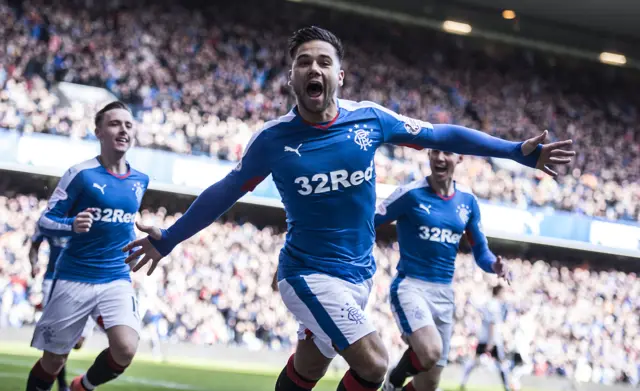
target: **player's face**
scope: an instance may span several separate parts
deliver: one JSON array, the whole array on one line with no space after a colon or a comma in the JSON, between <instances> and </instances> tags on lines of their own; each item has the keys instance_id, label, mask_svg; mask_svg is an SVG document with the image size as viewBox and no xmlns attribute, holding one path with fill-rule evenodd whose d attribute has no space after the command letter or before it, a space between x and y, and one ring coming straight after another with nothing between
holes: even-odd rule
<instances>
[{"instance_id":1,"label":"player's face","mask_svg":"<svg viewBox=\"0 0 640 391\"><path fill-rule=\"evenodd\" d=\"M290 73L291 83L299 106L312 113L321 113L329 107L337 95L337 89L343 85L344 71L340 69L340 62L337 56L335 48L327 42L315 40L304 43L298 49Z\"/></svg>"},{"instance_id":2,"label":"player's face","mask_svg":"<svg viewBox=\"0 0 640 391\"><path fill-rule=\"evenodd\" d=\"M432 149L429 153L429 156L431 172L432 177L439 181L443 181L450 180L453 176L456 167L462 159L462 156L454 153Z\"/></svg>"},{"instance_id":3,"label":"player's face","mask_svg":"<svg viewBox=\"0 0 640 391\"><path fill-rule=\"evenodd\" d=\"M129 111L122 109L114 109L105 113L99 126L96 130L96 135L101 143L101 147L121 153L125 153L133 144L134 130L134 124L132 116Z\"/></svg>"}]
</instances>

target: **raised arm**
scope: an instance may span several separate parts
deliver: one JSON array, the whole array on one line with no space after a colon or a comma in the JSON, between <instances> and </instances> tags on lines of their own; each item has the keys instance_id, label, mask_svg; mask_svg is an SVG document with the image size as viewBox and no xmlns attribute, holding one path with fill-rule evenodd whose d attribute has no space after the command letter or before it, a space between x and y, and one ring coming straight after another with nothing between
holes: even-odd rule
<instances>
[{"instance_id":1,"label":"raised arm","mask_svg":"<svg viewBox=\"0 0 640 391\"><path fill-rule=\"evenodd\" d=\"M477 202L474 201L471 206L472 210L466 226L465 233L473 252L474 258L478 266L484 271L488 273L495 273L493 266L496 261L496 256L491 251L488 246L488 242L486 237L482 230L480 211Z\"/></svg>"},{"instance_id":2,"label":"raised arm","mask_svg":"<svg viewBox=\"0 0 640 391\"><path fill-rule=\"evenodd\" d=\"M160 259L170 253L178 244L194 235L211 224L217 219L245 194L253 189L269 175L270 171L269 165L266 159L265 133L259 132L252 137L246 148L244 156L238 165L224 178L203 191L192 204L184 215L166 230L137 224L138 228L149 235L144 238L133 241L122 249L127 252L140 246L137 251L131 253L125 262L129 263L145 255L133 268L136 272L150 260L153 262L147 274L152 273Z\"/></svg>"},{"instance_id":3,"label":"raised arm","mask_svg":"<svg viewBox=\"0 0 640 391\"><path fill-rule=\"evenodd\" d=\"M553 164L560 165L569 163L576 152L564 149L571 145L571 140L562 141L543 145L547 135L547 131L531 139L521 142L513 142L494 137L480 131L456 125L443 124L437 125L400 115L379 105L374 110L380 120L384 135L384 141L388 143L407 146L418 149L431 148L467 155L486 156L511 159L529 167L537 168L553 176L558 175L546 165Z\"/></svg>"}]
</instances>

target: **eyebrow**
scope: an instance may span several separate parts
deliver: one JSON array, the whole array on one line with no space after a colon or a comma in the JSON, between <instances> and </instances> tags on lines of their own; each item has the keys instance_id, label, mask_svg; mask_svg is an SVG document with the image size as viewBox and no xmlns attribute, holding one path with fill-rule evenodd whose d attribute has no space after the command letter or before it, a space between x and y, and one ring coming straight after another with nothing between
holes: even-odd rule
<instances>
[{"instance_id":1,"label":"eyebrow","mask_svg":"<svg viewBox=\"0 0 640 391\"><path fill-rule=\"evenodd\" d=\"M301 59L311 58L312 57L311 55L307 53L302 53L304 54L301 54L296 57L296 61L300 60ZM317 56L322 59L328 59L332 61L333 61L333 58L329 55L325 54L321 54Z\"/></svg>"}]
</instances>

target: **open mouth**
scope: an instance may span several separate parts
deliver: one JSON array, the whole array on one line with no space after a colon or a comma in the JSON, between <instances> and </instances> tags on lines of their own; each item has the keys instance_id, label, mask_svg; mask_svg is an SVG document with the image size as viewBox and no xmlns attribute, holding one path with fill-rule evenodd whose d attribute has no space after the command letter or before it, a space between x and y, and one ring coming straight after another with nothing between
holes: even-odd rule
<instances>
[{"instance_id":1,"label":"open mouth","mask_svg":"<svg viewBox=\"0 0 640 391\"><path fill-rule=\"evenodd\" d=\"M435 165L437 166L433 166L432 169L434 173L446 173L448 169L446 165Z\"/></svg>"},{"instance_id":2,"label":"open mouth","mask_svg":"<svg viewBox=\"0 0 640 391\"><path fill-rule=\"evenodd\" d=\"M310 81L307 85L306 91L309 97L316 98L321 96L324 90L324 88L321 82L317 81Z\"/></svg>"},{"instance_id":3,"label":"open mouth","mask_svg":"<svg viewBox=\"0 0 640 391\"><path fill-rule=\"evenodd\" d=\"M119 136L116 138L116 142L123 143L127 143L129 142L129 138L125 136Z\"/></svg>"}]
</instances>

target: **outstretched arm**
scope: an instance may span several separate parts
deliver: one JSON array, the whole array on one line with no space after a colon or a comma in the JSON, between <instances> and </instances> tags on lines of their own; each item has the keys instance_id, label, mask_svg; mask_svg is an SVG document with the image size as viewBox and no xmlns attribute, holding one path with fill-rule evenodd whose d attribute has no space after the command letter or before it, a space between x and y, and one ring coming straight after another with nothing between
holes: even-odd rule
<instances>
[{"instance_id":1,"label":"outstretched arm","mask_svg":"<svg viewBox=\"0 0 640 391\"><path fill-rule=\"evenodd\" d=\"M400 115L390 110L378 106L374 109L379 118L383 129L385 143L407 146L418 149L433 148L461 154L511 159L529 167L540 169L552 176L558 175L546 165L551 164L568 164L575 152L562 149L571 146L571 140L542 145L548 135L546 131L538 136L523 142L513 142L494 137L480 131L456 125L442 124L437 125Z\"/></svg>"},{"instance_id":2,"label":"outstretched arm","mask_svg":"<svg viewBox=\"0 0 640 391\"><path fill-rule=\"evenodd\" d=\"M123 248L123 252L131 252L125 261L128 264L142 257L131 270L137 271L150 261L153 261L147 274L151 274L155 269L160 259L170 253L176 245L189 238L209 225L218 218L246 193L253 190L257 185L269 175L270 170L268 161L265 161L267 155L264 137L264 133L258 132L252 138L245 149L245 153L240 163L224 178L203 191L193 203L185 214L166 230L146 226L136 223L139 229L149 235L144 238L132 241Z\"/></svg>"}]
</instances>

